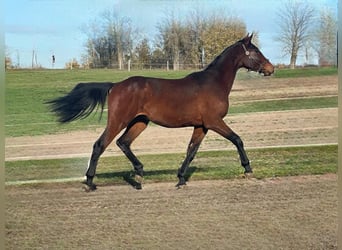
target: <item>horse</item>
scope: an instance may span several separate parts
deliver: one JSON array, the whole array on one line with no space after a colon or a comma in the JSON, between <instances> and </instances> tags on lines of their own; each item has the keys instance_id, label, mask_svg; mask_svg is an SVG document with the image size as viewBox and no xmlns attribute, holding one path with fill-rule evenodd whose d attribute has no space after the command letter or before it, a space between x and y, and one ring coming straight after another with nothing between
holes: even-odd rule
<instances>
[{"instance_id":1,"label":"horse","mask_svg":"<svg viewBox=\"0 0 342 250\"><path fill-rule=\"evenodd\" d=\"M193 127L193 133L187 148L186 156L178 171L178 182L176 186L180 188L186 184L185 174L208 130L212 130L230 141L236 146L245 175L249 175L253 172L242 141L239 135L232 130L223 120L228 112L229 104L229 97L237 71L242 68L257 72L266 76L274 74L274 67L251 41L254 34L248 35L225 49L205 68L201 71L192 73L180 79L168 79L137 76L130 77L118 83L104 82L79 83L66 95L47 102L51 111L57 115L59 123L66 123L89 116L95 108L101 108L101 116L107 99L108 113L107 124L105 130L93 145L92 152L85 175L86 177L84 182L88 191L96 190L96 186L93 182L99 158L116 136L124 129L124 133L117 139L116 143L132 164L137 182L141 184L136 188L140 190L143 177L143 165L131 150L131 144L145 129L150 121L155 124L169 128Z\"/></svg>"}]
</instances>

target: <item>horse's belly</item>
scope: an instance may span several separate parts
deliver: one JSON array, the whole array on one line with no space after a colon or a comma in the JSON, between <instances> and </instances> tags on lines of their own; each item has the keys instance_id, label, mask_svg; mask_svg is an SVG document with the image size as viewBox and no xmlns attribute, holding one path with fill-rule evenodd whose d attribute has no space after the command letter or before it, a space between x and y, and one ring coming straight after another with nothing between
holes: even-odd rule
<instances>
[{"instance_id":1,"label":"horse's belly","mask_svg":"<svg viewBox=\"0 0 342 250\"><path fill-rule=\"evenodd\" d=\"M197 113L199 112L190 112L192 111L186 112L186 110L184 109L167 109L165 110L155 109L155 112L149 112L148 116L151 121L159 125L166 127L174 128L179 127L195 126L199 126L202 125L202 121L201 116Z\"/></svg>"}]
</instances>

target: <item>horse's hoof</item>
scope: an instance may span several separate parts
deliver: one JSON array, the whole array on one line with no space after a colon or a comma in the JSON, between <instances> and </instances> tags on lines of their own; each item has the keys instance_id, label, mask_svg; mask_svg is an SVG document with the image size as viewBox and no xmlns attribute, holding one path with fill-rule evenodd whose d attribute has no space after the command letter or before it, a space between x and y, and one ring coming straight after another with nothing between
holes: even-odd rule
<instances>
[{"instance_id":1,"label":"horse's hoof","mask_svg":"<svg viewBox=\"0 0 342 250\"><path fill-rule=\"evenodd\" d=\"M82 183L86 185L83 186L83 190L86 192L91 192L96 190L97 188L97 186L96 185L92 183L93 184L88 184L87 181L85 181Z\"/></svg>"},{"instance_id":2,"label":"horse's hoof","mask_svg":"<svg viewBox=\"0 0 342 250\"><path fill-rule=\"evenodd\" d=\"M136 182L142 184L143 180L143 177L139 175L136 174L135 177L134 176Z\"/></svg>"},{"instance_id":3,"label":"horse's hoof","mask_svg":"<svg viewBox=\"0 0 342 250\"><path fill-rule=\"evenodd\" d=\"M176 186L178 188L176 189L181 189L185 187L186 186L186 182L184 178L180 178L180 179Z\"/></svg>"},{"instance_id":4,"label":"horse's hoof","mask_svg":"<svg viewBox=\"0 0 342 250\"><path fill-rule=\"evenodd\" d=\"M252 172L245 172L243 176L243 178L248 179L250 179L254 177Z\"/></svg>"},{"instance_id":5,"label":"horse's hoof","mask_svg":"<svg viewBox=\"0 0 342 250\"><path fill-rule=\"evenodd\" d=\"M135 177L135 186L134 184L135 189L140 190L142 189L143 177L139 175L136 174Z\"/></svg>"},{"instance_id":6,"label":"horse's hoof","mask_svg":"<svg viewBox=\"0 0 342 250\"><path fill-rule=\"evenodd\" d=\"M83 190L86 192L92 192L96 190L97 189L96 185L92 185L92 186L85 185L84 187L83 185Z\"/></svg>"},{"instance_id":7,"label":"horse's hoof","mask_svg":"<svg viewBox=\"0 0 342 250\"><path fill-rule=\"evenodd\" d=\"M177 184L176 187L178 189L183 189L188 185L184 184Z\"/></svg>"}]
</instances>

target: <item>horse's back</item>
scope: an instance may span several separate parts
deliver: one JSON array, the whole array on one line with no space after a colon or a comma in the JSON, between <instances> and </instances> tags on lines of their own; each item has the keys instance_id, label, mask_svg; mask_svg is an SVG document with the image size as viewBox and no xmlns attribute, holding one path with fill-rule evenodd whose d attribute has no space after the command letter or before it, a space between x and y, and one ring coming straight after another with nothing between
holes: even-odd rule
<instances>
[{"instance_id":1,"label":"horse's back","mask_svg":"<svg viewBox=\"0 0 342 250\"><path fill-rule=\"evenodd\" d=\"M222 107L222 113L227 111L227 100L221 100L211 93L213 89L210 83L205 83L191 76L179 79L167 79L138 76L134 76L116 84L111 91L109 101L109 105L115 114L129 119L133 119L137 116L142 115L146 116L150 120L157 124L168 127L201 126L205 116L210 115L219 111L221 105Z\"/></svg>"}]
</instances>

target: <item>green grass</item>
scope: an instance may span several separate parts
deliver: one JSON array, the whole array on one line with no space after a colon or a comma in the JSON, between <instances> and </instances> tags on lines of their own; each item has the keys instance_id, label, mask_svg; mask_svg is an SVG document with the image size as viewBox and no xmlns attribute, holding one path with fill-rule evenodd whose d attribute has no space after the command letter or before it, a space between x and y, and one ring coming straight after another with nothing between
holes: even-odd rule
<instances>
[{"instance_id":1,"label":"green grass","mask_svg":"<svg viewBox=\"0 0 342 250\"><path fill-rule=\"evenodd\" d=\"M229 113L232 114L240 113L255 112L279 111L288 110L310 109L321 108L329 108L338 106L338 99L337 95L332 97L317 97L309 98L287 99L281 100L261 101L257 101L253 102L232 104L229 109Z\"/></svg>"},{"instance_id":2,"label":"green grass","mask_svg":"<svg viewBox=\"0 0 342 250\"><path fill-rule=\"evenodd\" d=\"M254 172L254 176L259 179L271 177L333 173L337 173L337 145L332 145L328 146L297 147L285 148L261 149L247 150ZM83 176L88 162L88 158L75 158L73 159L35 160L25 161L13 161L7 162L5 167L6 173L5 179L7 182L33 180L40 180L79 177ZM188 177L192 180L231 179L239 177L243 172L238 156L237 151L211 151L207 152L199 152L190 167ZM184 158L184 154L175 154L145 155L138 157L145 164L145 182L161 182L170 181L177 182L176 178L177 170ZM117 157L106 157L100 158L97 172L96 183L105 185L110 184L124 184L126 179L131 173L132 168L128 160L123 156Z\"/></svg>"},{"instance_id":3,"label":"green grass","mask_svg":"<svg viewBox=\"0 0 342 250\"><path fill-rule=\"evenodd\" d=\"M72 130L104 128L107 116L104 112L102 121L98 122L98 113L86 119L63 125L58 124L54 115L49 112L44 102L68 92L77 82L104 81L120 81L130 76L139 75L167 78L181 78L192 71L136 71L128 72L124 71L102 70L17 70L6 72L5 126L6 136L41 135L45 134L60 133ZM303 147L247 150L252 163L255 177L260 178L293 175L337 173L337 146L318 146L316 147ZM66 178L83 176L87 166L88 158L15 161L6 162L6 182ZM237 152L233 151L216 151L214 152L199 152L189 170L189 176L190 180L215 179L226 179L235 178L243 173L243 169L240 165ZM337 97L314 97L288 100L261 101L233 104L229 112L235 114L251 112L337 107ZM145 182L177 181L176 175L177 170L184 158L184 154L145 155L139 157L145 165ZM131 172L132 167L126 158L122 157L100 158L96 182L102 184L123 184ZM314 69L277 70L274 77L305 77L321 75L337 75L337 68L316 68ZM257 74L252 75L243 71L239 71L237 79L246 79L258 77Z\"/></svg>"},{"instance_id":4,"label":"green grass","mask_svg":"<svg viewBox=\"0 0 342 250\"><path fill-rule=\"evenodd\" d=\"M322 76L333 75L337 75L337 67L316 67L318 68L312 67L314 68L306 68L286 69L276 69L275 72L274 77L279 78L286 78L303 77Z\"/></svg>"},{"instance_id":5,"label":"green grass","mask_svg":"<svg viewBox=\"0 0 342 250\"><path fill-rule=\"evenodd\" d=\"M79 82L100 81L110 81L117 82L134 75L140 75L167 78L179 78L184 76L192 71L134 71L130 72L101 69L101 70L16 70L6 71L5 122L5 132L6 136L42 135L47 134L62 133L67 131L84 129L103 128L106 122L106 114L104 113L102 121L98 123L98 113L84 120L78 121L68 124L59 125L56 121L56 117L50 113L44 102L51 99L66 93ZM325 98L310 98L306 99L257 102L234 105L230 108L230 113L258 112L263 111L272 111L288 109L335 107L337 106L337 97L329 97ZM313 69L301 69L289 70L287 69L277 70L275 77L289 77L318 75L337 74L336 68L317 68ZM239 71L237 79L245 79L250 77L250 73Z\"/></svg>"},{"instance_id":6,"label":"green grass","mask_svg":"<svg viewBox=\"0 0 342 250\"><path fill-rule=\"evenodd\" d=\"M98 115L84 120L74 122L70 124L66 124L62 126L56 122L56 117L50 113L47 106L44 102L65 94L73 88L78 82L105 81L110 81L117 82L134 75L138 75L173 78L178 78L186 75L189 71L131 71L133 72L106 70L76 70L72 71L68 70L15 70L6 72L5 122L5 130L6 136L44 135L58 132L61 133L72 130L86 129L90 129L94 127L103 127L106 122L106 116L105 112L102 121L98 123Z\"/></svg>"}]
</instances>

